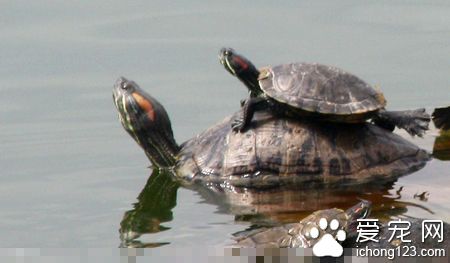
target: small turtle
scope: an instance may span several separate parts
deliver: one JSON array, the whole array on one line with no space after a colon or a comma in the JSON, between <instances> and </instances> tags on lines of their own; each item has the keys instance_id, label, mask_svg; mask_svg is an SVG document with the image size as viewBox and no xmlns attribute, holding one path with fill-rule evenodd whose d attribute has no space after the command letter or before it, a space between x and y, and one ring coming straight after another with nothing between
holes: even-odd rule
<instances>
[{"instance_id":1,"label":"small turtle","mask_svg":"<svg viewBox=\"0 0 450 263\"><path fill-rule=\"evenodd\" d=\"M246 230L235 233L233 239L237 242L232 246L241 247L275 247L279 248L283 247L298 248L311 248L319 242L320 238L328 234L342 242L347 239L347 235L351 236L357 234L357 220L366 218L370 212L371 202L364 200L345 211L336 208L316 211L302 220L298 223L293 223L272 227L261 227L254 229Z\"/></svg>"},{"instance_id":2,"label":"small turtle","mask_svg":"<svg viewBox=\"0 0 450 263\"><path fill-rule=\"evenodd\" d=\"M313 63L293 63L263 68L259 70L247 59L230 48L224 48L220 50L219 58L225 69L244 83L250 92L250 98L242 103L242 115L234 121L232 125L234 130L241 131L247 128L253 117L255 111L269 108L276 113L291 116L308 116L316 120L337 122L354 123L365 122L368 118L378 125L392 131L396 127L405 129L409 134L421 136L428 128L430 117L423 108L415 110L399 111L385 111L386 101L382 93L354 75L335 67Z\"/></svg>"},{"instance_id":3,"label":"small turtle","mask_svg":"<svg viewBox=\"0 0 450 263\"><path fill-rule=\"evenodd\" d=\"M233 234L234 243L232 247L273 247L280 248L284 247L299 248L314 248L320 241L329 237L341 242L343 247L354 248L369 248L394 249L400 246L413 246L417 249L430 248L450 248L450 240L445 238L450 234L450 225L442 221L413 218L393 218L389 221L401 221L409 225L406 236L402 239L393 236L393 227L388 224L377 222L378 229L377 235L369 240L363 239L359 240L358 235L358 219L365 219L369 216L371 208L371 202L364 200L345 211L336 208L316 211L302 220L298 223L292 223L269 227L258 227L238 232ZM432 233L427 233L423 227L427 224ZM325 243L333 244L331 241Z\"/></svg>"},{"instance_id":4,"label":"small turtle","mask_svg":"<svg viewBox=\"0 0 450 263\"><path fill-rule=\"evenodd\" d=\"M275 116L269 112L263 111L256 114L253 128L241 133L232 132L231 123L238 113L227 118L179 146L175 141L169 118L163 106L155 99L139 88L138 84L121 77L116 83L113 92L113 98L122 124L125 129L144 150L154 167L171 167L177 178L186 183L196 181L207 183L216 183L223 186L267 187L288 183L295 183L309 187L314 183L330 185L334 183L348 182L361 183L381 178L392 179L423 167L429 158L428 153L397 135L371 124L358 124L356 130L354 124L323 123Z\"/></svg>"}]
</instances>

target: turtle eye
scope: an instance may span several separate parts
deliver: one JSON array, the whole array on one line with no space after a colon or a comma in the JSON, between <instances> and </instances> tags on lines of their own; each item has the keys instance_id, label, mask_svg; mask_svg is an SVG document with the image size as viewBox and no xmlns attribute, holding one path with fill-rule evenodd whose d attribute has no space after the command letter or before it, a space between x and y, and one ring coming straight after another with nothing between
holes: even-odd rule
<instances>
[{"instance_id":1,"label":"turtle eye","mask_svg":"<svg viewBox=\"0 0 450 263\"><path fill-rule=\"evenodd\" d=\"M125 90L129 88L130 80L129 82L126 78L122 77L119 77L116 82L115 87L120 87L120 88Z\"/></svg>"},{"instance_id":2,"label":"turtle eye","mask_svg":"<svg viewBox=\"0 0 450 263\"><path fill-rule=\"evenodd\" d=\"M121 86L122 89L126 90L130 88L131 86L131 84L130 86L128 82L123 82Z\"/></svg>"},{"instance_id":3,"label":"turtle eye","mask_svg":"<svg viewBox=\"0 0 450 263\"><path fill-rule=\"evenodd\" d=\"M134 82L130 81L125 81L127 82L123 82L121 86L122 89L125 90L129 91L133 91L135 86Z\"/></svg>"},{"instance_id":4,"label":"turtle eye","mask_svg":"<svg viewBox=\"0 0 450 263\"><path fill-rule=\"evenodd\" d=\"M231 48L222 48L222 51L223 55L228 56L233 54L234 52L235 51Z\"/></svg>"}]
</instances>

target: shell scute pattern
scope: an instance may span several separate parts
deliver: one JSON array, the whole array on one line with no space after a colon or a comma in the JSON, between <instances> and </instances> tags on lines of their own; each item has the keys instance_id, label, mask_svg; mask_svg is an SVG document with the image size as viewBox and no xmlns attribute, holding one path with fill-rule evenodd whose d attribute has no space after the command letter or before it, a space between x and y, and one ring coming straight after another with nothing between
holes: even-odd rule
<instances>
[{"instance_id":1,"label":"shell scute pattern","mask_svg":"<svg viewBox=\"0 0 450 263\"><path fill-rule=\"evenodd\" d=\"M277 101L306 111L315 112L326 114L349 115L357 113L363 113L377 110L385 106L385 100L380 99L380 92L376 90L357 77L338 68L319 64L301 63L294 63L290 64L285 64L265 69L261 76L266 76L268 71L268 77L260 77L260 85L266 94Z\"/></svg>"},{"instance_id":2,"label":"shell scute pattern","mask_svg":"<svg viewBox=\"0 0 450 263\"><path fill-rule=\"evenodd\" d=\"M428 158L426 152L395 134L386 131L372 124L343 124L321 123L310 121L299 122L289 118L281 118L266 112L257 112L249 130L241 133L232 132L230 123L235 115L205 131L182 146L182 151L179 155L179 169L182 178L204 181L228 181L234 185L268 185L286 180L294 183L313 182L331 183L343 180L355 180L359 182L364 182L378 176L389 178L397 176L424 165Z\"/></svg>"},{"instance_id":3,"label":"shell scute pattern","mask_svg":"<svg viewBox=\"0 0 450 263\"><path fill-rule=\"evenodd\" d=\"M256 135L253 130L249 130L248 132L244 133L240 133L232 134L235 136L227 136L227 147L223 162L224 170L224 174L244 174L249 173L256 172L257 164L256 151L255 147Z\"/></svg>"}]
</instances>

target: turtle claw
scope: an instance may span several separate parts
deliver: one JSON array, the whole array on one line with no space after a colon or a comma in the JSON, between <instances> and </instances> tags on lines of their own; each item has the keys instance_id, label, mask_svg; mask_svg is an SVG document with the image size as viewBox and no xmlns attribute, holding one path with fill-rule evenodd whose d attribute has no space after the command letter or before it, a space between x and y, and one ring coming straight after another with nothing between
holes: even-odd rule
<instances>
[{"instance_id":1,"label":"turtle claw","mask_svg":"<svg viewBox=\"0 0 450 263\"><path fill-rule=\"evenodd\" d=\"M405 125L405 129L408 133L412 135L416 135L420 137L423 137L424 133L428 130L428 125L430 122L431 118L429 114L425 112L425 109L421 108L422 109L418 109L411 112L411 121L409 122Z\"/></svg>"},{"instance_id":2,"label":"turtle claw","mask_svg":"<svg viewBox=\"0 0 450 263\"><path fill-rule=\"evenodd\" d=\"M425 131L429 129L428 126L431 119L429 114L425 111L424 107L419 109L413 110L400 111L380 112L379 118L374 121L381 126L395 126L401 129L405 130L412 136L417 136L421 137L424 135Z\"/></svg>"},{"instance_id":3,"label":"turtle claw","mask_svg":"<svg viewBox=\"0 0 450 263\"><path fill-rule=\"evenodd\" d=\"M420 109L409 111L408 112L403 121L398 124L398 127L401 128L405 129L409 134L413 136L416 135L420 137L423 137L424 133L430 128L428 126L431 119L429 114L427 113L426 112L424 108L420 108Z\"/></svg>"},{"instance_id":4,"label":"turtle claw","mask_svg":"<svg viewBox=\"0 0 450 263\"><path fill-rule=\"evenodd\" d=\"M412 136L417 135L415 136L422 137L423 137L424 133L425 133L426 129L420 129L416 127L405 127L404 129Z\"/></svg>"},{"instance_id":5,"label":"turtle claw","mask_svg":"<svg viewBox=\"0 0 450 263\"><path fill-rule=\"evenodd\" d=\"M231 126L233 131L236 132L240 132L244 131L245 128L244 121L242 118L238 118L233 120Z\"/></svg>"},{"instance_id":6,"label":"turtle claw","mask_svg":"<svg viewBox=\"0 0 450 263\"><path fill-rule=\"evenodd\" d=\"M426 125L420 124L417 123L415 126L411 127L405 127L405 129L408 133L412 135L416 135L420 137L424 137L423 136L427 129L428 131L428 122Z\"/></svg>"}]
</instances>

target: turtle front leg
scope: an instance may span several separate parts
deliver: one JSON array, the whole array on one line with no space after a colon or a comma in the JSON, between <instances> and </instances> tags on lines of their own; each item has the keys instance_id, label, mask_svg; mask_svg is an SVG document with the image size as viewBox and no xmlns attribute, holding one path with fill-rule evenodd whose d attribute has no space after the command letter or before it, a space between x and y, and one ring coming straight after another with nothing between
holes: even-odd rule
<instances>
[{"instance_id":1,"label":"turtle front leg","mask_svg":"<svg viewBox=\"0 0 450 263\"><path fill-rule=\"evenodd\" d=\"M422 137L425 131L428 130L428 126L430 121L430 114L426 113L424 108L414 110L396 111L390 111L382 110L378 111L376 116L371 120L376 124L384 128L391 130L393 130L395 126L405 130L412 136L418 135L416 136Z\"/></svg>"},{"instance_id":2,"label":"turtle front leg","mask_svg":"<svg viewBox=\"0 0 450 263\"><path fill-rule=\"evenodd\" d=\"M255 112L255 111L262 110L267 108L267 102L266 98L262 97L251 97L245 101L241 101L241 113L239 117L234 120L233 121L231 125L234 132L241 132L245 130L251 122L252 119Z\"/></svg>"}]
</instances>

